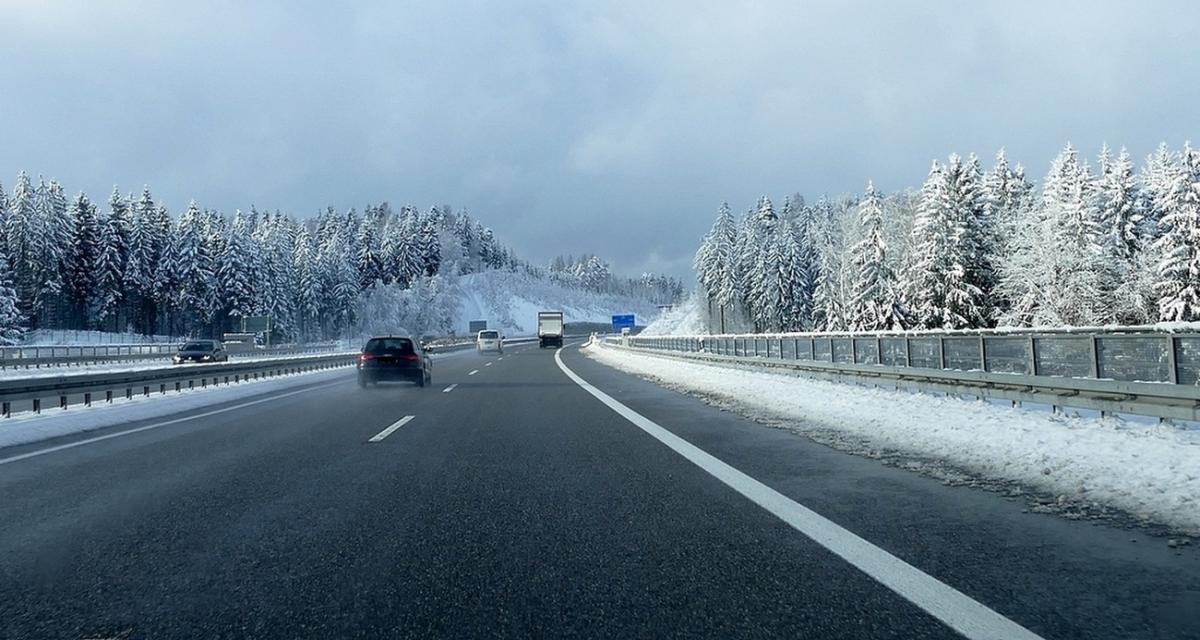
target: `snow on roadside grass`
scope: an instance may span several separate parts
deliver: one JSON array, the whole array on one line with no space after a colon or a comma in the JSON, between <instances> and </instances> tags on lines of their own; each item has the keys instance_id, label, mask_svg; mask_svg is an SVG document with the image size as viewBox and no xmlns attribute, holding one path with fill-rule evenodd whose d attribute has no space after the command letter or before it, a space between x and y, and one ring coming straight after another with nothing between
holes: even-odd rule
<instances>
[{"instance_id":1,"label":"snow on roadside grass","mask_svg":"<svg viewBox=\"0 0 1200 640\"><path fill-rule=\"evenodd\" d=\"M749 417L782 423L800 433L832 429L876 447L896 450L912 455L935 458L982 477L1021 483L1036 490L1065 496L1068 500L1100 503L1193 534L1200 534L1200 432L1166 425L1128 423L1118 420L1069 417L998 406L983 402L846 385L789 375L695 363L632 352L612 346L592 345L584 352L598 362L647 378L674 389L708 397Z\"/></svg>"}]
</instances>

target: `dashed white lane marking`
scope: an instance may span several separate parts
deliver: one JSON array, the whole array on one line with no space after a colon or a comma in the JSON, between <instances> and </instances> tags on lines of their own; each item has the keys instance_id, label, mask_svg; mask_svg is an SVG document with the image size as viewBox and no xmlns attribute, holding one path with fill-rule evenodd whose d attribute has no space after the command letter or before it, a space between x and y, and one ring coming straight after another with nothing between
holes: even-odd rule
<instances>
[{"instance_id":1,"label":"dashed white lane marking","mask_svg":"<svg viewBox=\"0 0 1200 640\"><path fill-rule=\"evenodd\" d=\"M468 373L469 376L472 376L478 373L479 372L478 368L477 370L473 370Z\"/></svg>"},{"instance_id":2,"label":"dashed white lane marking","mask_svg":"<svg viewBox=\"0 0 1200 640\"><path fill-rule=\"evenodd\" d=\"M403 417L368 440L368 442L379 442L381 441L403 426L415 417L411 415Z\"/></svg>"},{"instance_id":3,"label":"dashed white lane marking","mask_svg":"<svg viewBox=\"0 0 1200 640\"><path fill-rule=\"evenodd\" d=\"M213 410L121 431L54 446L18 455L0 459L0 465L6 464L51 453L120 437L206 417L220 414L272 401L337 385L344 384L344 380L326 384L318 385L233 405Z\"/></svg>"},{"instance_id":4,"label":"dashed white lane marking","mask_svg":"<svg viewBox=\"0 0 1200 640\"><path fill-rule=\"evenodd\" d=\"M497 359L500 361L501 361L505 358L502 356Z\"/></svg>"},{"instance_id":5,"label":"dashed white lane marking","mask_svg":"<svg viewBox=\"0 0 1200 640\"><path fill-rule=\"evenodd\" d=\"M717 479L888 588L971 640L1044 640L1039 636L950 586L942 582L722 461L626 406L582 379L562 362L560 348L555 353L555 361L567 377L619 415Z\"/></svg>"},{"instance_id":6,"label":"dashed white lane marking","mask_svg":"<svg viewBox=\"0 0 1200 640\"><path fill-rule=\"evenodd\" d=\"M485 367L488 366L492 366L493 363L491 362L487 362L486 364L485 362Z\"/></svg>"},{"instance_id":7,"label":"dashed white lane marking","mask_svg":"<svg viewBox=\"0 0 1200 640\"><path fill-rule=\"evenodd\" d=\"M455 389L458 385L457 383L453 384L452 384L444 389L443 388L443 393L448 393Z\"/></svg>"}]
</instances>

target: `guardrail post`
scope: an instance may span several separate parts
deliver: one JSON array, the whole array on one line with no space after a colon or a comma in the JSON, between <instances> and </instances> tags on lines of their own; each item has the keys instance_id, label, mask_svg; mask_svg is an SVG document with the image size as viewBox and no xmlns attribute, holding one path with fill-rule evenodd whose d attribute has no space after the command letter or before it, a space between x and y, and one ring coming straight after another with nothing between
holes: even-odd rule
<instances>
[{"instance_id":1,"label":"guardrail post","mask_svg":"<svg viewBox=\"0 0 1200 640\"><path fill-rule=\"evenodd\" d=\"M131 400L133 395L132 391L132 387L126 387L125 392L125 399L127 400Z\"/></svg>"},{"instance_id":2,"label":"guardrail post","mask_svg":"<svg viewBox=\"0 0 1200 640\"><path fill-rule=\"evenodd\" d=\"M856 340L852 335L849 339L851 348L851 357L850 364L858 364L857 351L857 345Z\"/></svg>"},{"instance_id":3,"label":"guardrail post","mask_svg":"<svg viewBox=\"0 0 1200 640\"><path fill-rule=\"evenodd\" d=\"M60 409L66 410L68 406L68 397L65 395L59 395L59 403Z\"/></svg>"},{"instance_id":4,"label":"guardrail post","mask_svg":"<svg viewBox=\"0 0 1200 640\"><path fill-rule=\"evenodd\" d=\"M41 402L40 398L35 398L32 400L33 410L35 414L40 414L41 410Z\"/></svg>"},{"instance_id":5,"label":"guardrail post","mask_svg":"<svg viewBox=\"0 0 1200 640\"><path fill-rule=\"evenodd\" d=\"M8 401L4 401L0 407L0 410L5 418L11 417L11 403Z\"/></svg>"},{"instance_id":6,"label":"guardrail post","mask_svg":"<svg viewBox=\"0 0 1200 640\"><path fill-rule=\"evenodd\" d=\"M89 392L84 392L84 405L88 407L92 406L92 394Z\"/></svg>"},{"instance_id":7,"label":"guardrail post","mask_svg":"<svg viewBox=\"0 0 1200 640\"><path fill-rule=\"evenodd\" d=\"M1178 384L1178 374L1176 352L1176 343L1174 335L1166 335L1167 347L1168 377L1168 382L1174 384Z\"/></svg>"},{"instance_id":8,"label":"guardrail post","mask_svg":"<svg viewBox=\"0 0 1200 640\"><path fill-rule=\"evenodd\" d=\"M1036 339L1031 335L1028 340L1030 363L1029 361L1028 371L1029 375L1035 376L1039 375L1039 371L1036 344Z\"/></svg>"},{"instance_id":9,"label":"guardrail post","mask_svg":"<svg viewBox=\"0 0 1200 640\"><path fill-rule=\"evenodd\" d=\"M1094 333L1090 338L1091 370L1091 377L1098 379L1099 377L1099 360L1098 341Z\"/></svg>"},{"instance_id":10,"label":"guardrail post","mask_svg":"<svg viewBox=\"0 0 1200 640\"><path fill-rule=\"evenodd\" d=\"M985 340L983 335L979 334L979 354L980 370L984 371L988 371L986 356Z\"/></svg>"},{"instance_id":11,"label":"guardrail post","mask_svg":"<svg viewBox=\"0 0 1200 640\"><path fill-rule=\"evenodd\" d=\"M113 401L113 393L111 389L109 389L105 391L105 397L106 403L110 403L110 405Z\"/></svg>"},{"instance_id":12,"label":"guardrail post","mask_svg":"<svg viewBox=\"0 0 1200 640\"><path fill-rule=\"evenodd\" d=\"M938 336L939 354L939 361L941 370L946 370L946 363L944 343L944 336Z\"/></svg>"},{"instance_id":13,"label":"guardrail post","mask_svg":"<svg viewBox=\"0 0 1200 640\"><path fill-rule=\"evenodd\" d=\"M906 336L903 338L904 350L904 367L911 367L911 360L910 337Z\"/></svg>"}]
</instances>

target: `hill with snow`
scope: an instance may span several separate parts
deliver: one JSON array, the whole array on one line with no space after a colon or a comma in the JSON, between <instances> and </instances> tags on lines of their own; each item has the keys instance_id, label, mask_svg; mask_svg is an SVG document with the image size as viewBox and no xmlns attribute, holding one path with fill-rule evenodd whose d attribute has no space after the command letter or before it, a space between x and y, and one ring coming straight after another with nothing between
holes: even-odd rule
<instances>
[{"instance_id":1,"label":"hill with snow","mask_svg":"<svg viewBox=\"0 0 1200 640\"><path fill-rule=\"evenodd\" d=\"M702 303L694 292L686 298L683 302L672 309L662 313L642 331L640 335L694 335L707 333L708 329L706 314Z\"/></svg>"},{"instance_id":2,"label":"hill with snow","mask_svg":"<svg viewBox=\"0 0 1200 640\"><path fill-rule=\"evenodd\" d=\"M537 312L545 310L562 310L568 322L610 322L612 314L634 313L640 323L652 321L658 314L657 306L648 299L611 293L600 293L582 288L569 286L552 278L516 271L490 270L458 277L456 290L459 297L459 307L454 319L452 328L456 334L467 334L470 320L487 320L489 328L501 329L510 336L531 335L536 331Z\"/></svg>"}]
</instances>

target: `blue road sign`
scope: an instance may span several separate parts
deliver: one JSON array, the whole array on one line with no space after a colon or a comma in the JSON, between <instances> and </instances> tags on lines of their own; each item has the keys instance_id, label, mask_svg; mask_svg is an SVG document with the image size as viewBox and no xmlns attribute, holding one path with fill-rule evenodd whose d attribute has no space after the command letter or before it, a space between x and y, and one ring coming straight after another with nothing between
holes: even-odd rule
<instances>
[{"instance_id":1,"label":"blue road sign","mask_svg":"<svg viewBox=\"0 0 1200 640\"><path fill-rule=\"evenodd\" d=\"M635 314L629 314L625 315L612 315L612 325L613 331L619 333L624 328L629 328L631 329L635 327Z\"/></svg>"}]
</instances>

